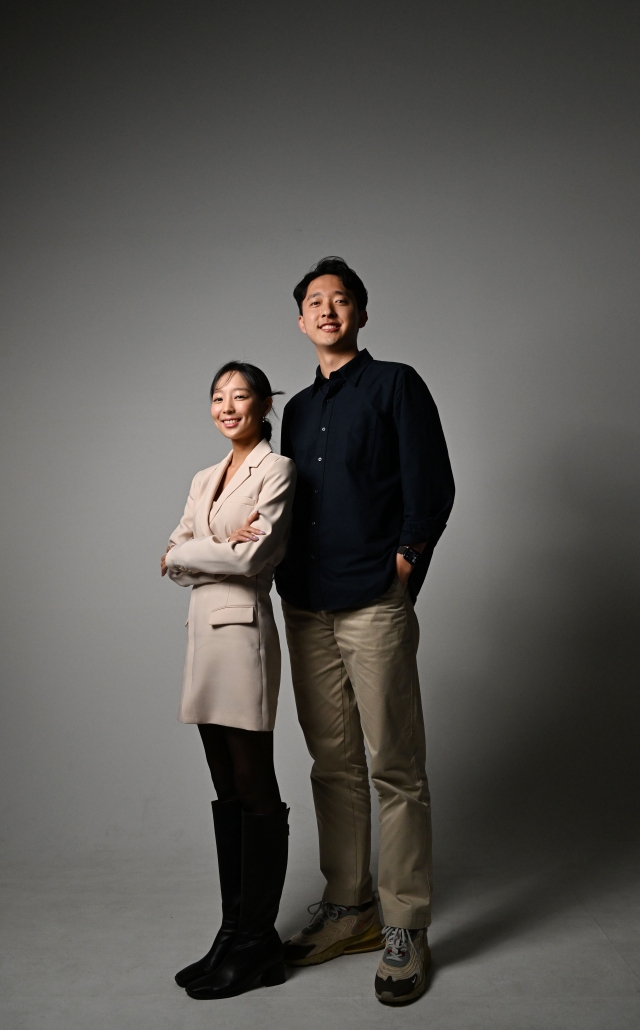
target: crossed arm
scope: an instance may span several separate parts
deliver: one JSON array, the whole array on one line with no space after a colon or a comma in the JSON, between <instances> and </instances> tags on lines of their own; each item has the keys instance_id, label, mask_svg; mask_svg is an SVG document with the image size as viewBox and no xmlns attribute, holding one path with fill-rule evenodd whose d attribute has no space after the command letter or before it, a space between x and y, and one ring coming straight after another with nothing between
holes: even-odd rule
<instances>
[{"instance_id":1,"label":"crossed arm","mask_svg":"<svg viewBox=\"0 0 640 1030\"><path fill-rule=\"evenodd\" d=\"M260 535L265 535L263 531L251 525L260 517L260 512L256 511L249 516L241 527L230 535L227 542L232 543L236 543L249 542L258 540ZM173 545L170 545L160 559L161 576L165 576L168 572L168 568L166 564L166 559L168 552Z\"/></svg>"},{"instance_id":2,"label":"crossed arm","mask_svg":"<svg viewBox=\"0 0 640 1030\"><path fill-rule=\"evenodd\" d=\"M225 540L209 532L202 536L194 536L194 515L203 485L200 472L194 478L181 523L171 535L167 550L161 559L161 575L167 574L176 584L186 587L220 582L230 576L253 576L259 573L269 564L277 563L280 558L290 523L292 501L295 488L295 468L291 462L276 456L261 478L258 496L254 502L256 507L243 524L232 532ZM239 507L232 519L242 518L247 509Z\"/></svg>"}]
</instances>

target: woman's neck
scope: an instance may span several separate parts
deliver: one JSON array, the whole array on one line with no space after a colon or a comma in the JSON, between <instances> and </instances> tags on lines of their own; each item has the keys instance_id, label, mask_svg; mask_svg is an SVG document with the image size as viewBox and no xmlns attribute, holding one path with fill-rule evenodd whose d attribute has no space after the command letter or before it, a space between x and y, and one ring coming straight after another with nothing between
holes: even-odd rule
<instances>
[{"instance_id":1,"label":"woman's neck","mask_svg":"<svg viewBox=\"0 0 640 1030\"><path fill-rule=\"evenodd\" d=\"M235 470L241 465L248 456L255 448L260 441L260 437L249 441L232 441L232 453L230 465L229 467Z\"/></svg>"}]
</instances>

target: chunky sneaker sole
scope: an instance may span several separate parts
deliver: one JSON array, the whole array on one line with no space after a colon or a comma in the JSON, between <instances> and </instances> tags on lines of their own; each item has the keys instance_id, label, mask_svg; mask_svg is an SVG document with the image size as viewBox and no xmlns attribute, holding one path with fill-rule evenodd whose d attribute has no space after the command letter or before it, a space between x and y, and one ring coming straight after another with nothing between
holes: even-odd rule
<instances>
[{"instance_id":1,"label":"chunky sneaker sole","mask_svg":"<svg viewBox=\"0 0 640 1030\"><path fill-rule=\"evenodd\" d=\"M383 1004L396 1006L409 1003L417 999L425 992L427 984L427 978L426 974L430 965L430 959L429 964L425 966L425 971L423 976L409 993L402 995L396 995L390 990L384 990L384 984L380 986L376 982L375 996Z\"/></svg>"},{"instance_id":2,"label":"chunky sneaker sole","mask_svg":"<svg viewBox=\"0 0 640 1030\"><path fill-rule=\"evenodd\" d=\"M378 968L375 978L375 993L377 1000L383 1004L392 1006L403 1005L416 1000L425 992L427 985L427 972L431 963L431 956L424 930L410 931L399 927L385 926L383 932L385 936L385 951Z\"/></svg>"},{"instance_id":3,"label":"chunky sneaker sole","mask_svg":"<svg viewBox=\"0 0 640 1030\"><path fill-rule=\"evenodd\" d=\"M287 953L287 942L285 942L285 962L290 965L297 966L308 966L323 963L340 956L380 950L384 947L384 940L382 928L379 922L360 934L336 941L323 951L306 957L296 958L289 957Z\"/></svg>"}]
</instances>

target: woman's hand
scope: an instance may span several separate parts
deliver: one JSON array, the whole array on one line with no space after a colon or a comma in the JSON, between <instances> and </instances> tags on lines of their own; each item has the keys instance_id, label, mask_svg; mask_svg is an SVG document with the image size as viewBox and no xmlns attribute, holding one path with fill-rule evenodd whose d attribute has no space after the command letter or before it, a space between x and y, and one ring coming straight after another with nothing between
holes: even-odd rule
<instances>
[{"instance_id":1,"label":"woman's hand","mask_svg":"<svg viewBox=\"0 0 640 1030\"><path fill-rule=\"evenodd\" d=\"M163 555L160 560L161 574L162 578L166 575L168 571L165 560L166 556L172 545L171 545Z\"/></svg>"},{"instance_id":2,"label":"woman's hand","mask_svg":"<svg viewBox=\"0 0 640 1030\"><path fill-rule=\"evenodd\" d=\"M232 543L239 542L249 542L258 540L260 535L265 535L262 530L252 527L252 523L256 521L259 517L260 513L255 510L247 519L243 526L239 529L235 531L229 536L228 541Z\"/></svg>"}]
</instances>

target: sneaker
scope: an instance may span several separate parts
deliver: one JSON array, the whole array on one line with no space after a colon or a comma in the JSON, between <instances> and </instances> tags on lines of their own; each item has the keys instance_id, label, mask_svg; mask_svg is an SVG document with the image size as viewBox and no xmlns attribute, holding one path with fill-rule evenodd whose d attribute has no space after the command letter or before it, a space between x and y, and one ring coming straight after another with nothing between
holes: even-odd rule
<instances>
[{"instance_id":1,"label":"sneaker","mask_svg":"<svg viewBox=\"0 0 640 1030\"><path fill-rule=\"evenodd\" d=\"M352 954L377 950L383 947L384 942L376 904L371 902L361 906L343 906L321 901L307 908L312 915L311 923L284 943L284 958L288 964L299 966L319 964L344 954Z\"/></svg>"},{"instance_id":2,"label":"sneaker","mask_svg":"<svg viewBox=\"0 0 640 1030\"><path fill-rule=\"evenodd\" d=\"M375 979L375 991L377 999L384 1004L394 1005L407 1003L418 998L426 990L426 973L431 961L430 951L427 942L427 933L425 929L411 930L395 927L385 926L383 930L385 938L385 949L379 965Z\"/></svg>"}]
</instances>

